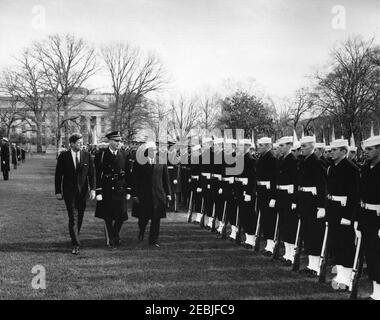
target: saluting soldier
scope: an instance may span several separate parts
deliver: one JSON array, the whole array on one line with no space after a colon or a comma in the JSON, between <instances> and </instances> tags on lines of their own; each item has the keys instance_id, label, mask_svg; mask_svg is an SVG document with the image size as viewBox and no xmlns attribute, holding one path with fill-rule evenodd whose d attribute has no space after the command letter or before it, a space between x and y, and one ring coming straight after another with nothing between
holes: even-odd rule
<instances>
[{"instance_id":1,"label":"saluting soldier","mask_svg":"<svg viewBox=\"0 0 380 320\"><path fill-rule=\"evenodd\" d=\"M263 238L267 241L265 249L261 252L268 257L273 254L274 246L274 237L276 221L276 212L274 208L276 191L276 180L277 160L271 151L272 147L272 139L268 137L263 137L258 140L258 151L260 156L257 162L257 193L258 209L261 213L261 222L263 233Z\"/></svg>"},{"instance_id":2,"label":"saluting soldier","mask_svg":"<svg viewBox=\"0 0 380 320\"><path fill-rule=\"evenodd\" d=\"M330 244L332 257L336 265L337 275L332 281L332 286L334 290L348 290L350 283L355 251L355 242L354 221L355 213L359 207L359 171L357 167L347 159L348 144L348 140L338 139L331 142L331 153L334 164L329 167L327 173L327 194L326 212L330 233Z\"/></svg>"},{"instance_id":3,"label":"saluting soldier","mask_svg":"<svg viewBox=\"0 0 380 320\"><path fill-rule=\"evenodd\" d=\"M4 180L8 180L9 179L10 163L10 156L8 139L4 137L3 137L1 141L1 158L0 156L1 164L1 170L3 173L3 178Z\"/></svg>"},{"instance_id":4,"label":"saluting soldier","mask_svg":"<svg viewBox=\"0 0 380 320\"><path fill-rule=\"evenodd\" d=\"M293 265L294 257L294 253L296 236L298 221L298 217L296 213L292 208L292 204L295 204L295 197L297 170L297 160L291 150L293 143L293 136L284 136L279 141L279 151L281 155L279 159L277 175L277 189L275 206L279 213L279 230L280 240L284 242L285 249L285 253L281 260L287 266Z\"/></svg>"},{"instance_id":5,"label":"saluting soldier","mask_svg":"<svg viewBox=\"0 0 380 320\"><path fill-rule=\"evenodd\" d=\"M127 201L130 197L131 175L129 158L125 150L121 150L121 136L119 131L115 131L106 135L109 141L109 147L101 151L95 156L96 177L96 186L97 184L96 195L97 202L95 216L105 221L105 228L106 242L108 247L113 248L120 245L121 243L119 234L124 221L128 220L127 205Z\"/></svg>"},{"instance_id":6,"label":"saluting soldier","mask_svg":"<svg viewBox=\"0 0 380 320\"><path fill-rule=\"evenodd\" d=\"M368 275L373 285L373 291L369 299L380 300L380 136L374 136L362 142L365 154L366 162L362 168L359 188L360 192L361 206L357 219L357 236L362 238L368 271Z\"/></svg>"},{"instance_id":7,"label":"saluting soldier","mask_svg":"<svg viewBox=\"0 0 380 320\"><path fill-rule=\"evenodd\" d=\"M325 220L326 178L326 172L322 163L317 157L314 152L315 140L315 136L306 136L300 139L301 145L301 151L304 158L301 162L297 178L298 190L296 208L301 217L301 234L304 241L304 251L308 256L308 266L299 272L312 276L317 275L319 268L320 255L323 241L325 226Z\"/></svg>"}]
</instances>

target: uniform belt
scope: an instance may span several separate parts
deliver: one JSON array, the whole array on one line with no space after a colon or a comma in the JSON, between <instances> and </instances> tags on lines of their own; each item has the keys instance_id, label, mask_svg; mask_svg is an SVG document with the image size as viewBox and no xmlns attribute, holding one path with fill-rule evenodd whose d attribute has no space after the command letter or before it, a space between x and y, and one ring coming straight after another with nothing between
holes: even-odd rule
<instances>
[{"instance_id":1,"label":"uniform belt","mask_svg":"<svg viewBox=\"0 0 380 320\"><path fill-rule=\"evenodd\" d=\"M315 187L303 187L299 186L298 189L299 191L306 192L310 192L314 195L317 195L317 188Z\"/></svg>"},{"instance_id":2,"label":"uniform belt","mask_svg":"<svg viewBox=\"0 0 380 320\"><path fill-rule=\"evenodd\" d=\"M243 185L248 185L248 178L235 178L236 181L242 182Z\"/></svg>"},{"instance_id":3,"label":"uniform belt","mask_svg":"<svg viewBox=\"0 0 380 320\"><path fill-rule=\"evenodd\" d=\"M270 181L257 181L257 185L261 185L266 187L266 189L270 189Z\"/></svg>"},{"instance_id":4,"label":"uniform belt","mask_svg":"<svg viewBox=\"0 0 380 320\"><path fill-rule=\"evenodd\" d=\"M206 177L208 179L212 178L211 177L211 173L201 173L201 175Z\"/></svg>"},{"instance_id":5,"label":"uniform belt","mask_svg":"<svg viewBox=\"0 0 380 320\"><path fill-rule=\"evenodd\" d=\"M234 177L227 177L223 178L223 181L226 181L230 183L231 185L234 181Z\"/></svg>"},{"instance_id":6,"label":"uniform belt","mask_svg":"<svg viewBox=\"0 0 380 320\"><path fill-rule=\"evenodd\" d=\"M166 168L170 169L174 169L174 167L173 166L169 166Z\"/></svg>"},{"instance_id":7,"label":"uniform belt","mask_svg":"<svg viewBox=\"0 0 380 320\"><path fill-rule=\"evenodd\" d=\"M362 202L361 203L361 207L368 210L375 211L376 211L377 215L380 216L380 204L370 204Z\"/></svg>"},{"instance_id":8,"label":"uniform belt","mask_svg":"<svg viewBox=\"0 0 380 320\"><path fill-rule=\"evenodd\" d=\"M221 181L222 179L222 175L218 174L214 174L213 177L216 178Z\"/></svg>"},{"instance_id":9,"label":"uniform belt","mask_svg":"<svg viewBox=\"0 0 380 320\"><path fill-rule=\"evenodd\" d=\"M123 174L104 174L103 177L109 179L109 178L116 179L121 179L125 177L125 173L121 173Z\"/></svg>"},{"instance_id":10,"label":"uniform belt","mask_svg":"<svg viewBox=\"0 0 380 320\"><path fill-rule=\"evenodd\" d=\"M199 176L192 175L191 178L191 179L198 180L199 180Z\"/></svg>"},{"instance_id":11,"label":"uniform belt","mask_svg":"<svg viewBox=\"0 0 380 320\"><path fill-rule=\"evenodd\" d=\"M347 196L336 196L328 194L327 196L327 200L328 199L332 201L340 202L341 206L344 207L346 206L347 200Z\"/></svg>"},{"instance_id":12,"label":"uniform belt","mask_svg":"<svg viewBox=\"0 0 380 320\"><path fill-rule=\"evenodd\" d=\"M290 184L292 185L277 185L277 189L280 190L285 190L289 193L287 194L293 194L294 192L294 185Z\"/></svg>"}]
</instances>

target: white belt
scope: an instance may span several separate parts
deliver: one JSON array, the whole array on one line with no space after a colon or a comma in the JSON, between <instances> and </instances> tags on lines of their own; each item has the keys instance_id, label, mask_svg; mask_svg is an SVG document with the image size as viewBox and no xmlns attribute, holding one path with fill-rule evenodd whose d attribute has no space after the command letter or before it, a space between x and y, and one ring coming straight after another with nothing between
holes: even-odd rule
<instances>
[{"instance_id":1,"label":"white belt","mask_svg":"<svg viewBox=\"0 0 380 320\"><path fill-rule=\"evenodd\" d=\"M280 190L285 190L289 193L287 194L293 194L294 192L294 185L277 185L277 189Z\"/></svg>"},{"instance_id":2,"label":"white belt","mask_svg":"<svg viewBox=\"0 0 380 320\"><path fill-rule=\"evenodd\" d=\"M270 181L257 181L258 186L259 185L262 185L266 187L266 189L270 189Z\"/></svg>"},{"instance_id":3,"label":"white belt","mask_svg":"<svg viewBox=\"0 0 380 320\"><path fill-rule=\"evenodd\" d=\"M243 185L248 185L248 178L235 178L236 181L242 182Z\"/></svg>"},{"instance_id":4,"label":"white belt","mask_svg":"<svg viewBox=\"0 0 380 320\"><path fill-rule=\"evenodd\" d=\"M340 202L341 206L344 207L346 206L347 200L347 196L340 196L328 195L327 197L328 199L333 201Z\"/></svg>"},{"instance_id":5,"label":"white belt","mask_svg":"<svg viewBox=\"0 0 380 320\"><path fill-rule=\"evenodd\" d=\"M173 166L169 166L166 168L170 169L174 169L174 167Z\"/></svg>"},{"instance_id":6,"label":"white belt","mask_svg":"<svg viewBox=\"0 0 380 320\"><path fill-rule=\"evenodd\" d=\"M223 178L223 181L226 181L230 183L231 185L234 181L234 177L227 177Z\"/></svg>"},{"instance_id":7,"label":"white belt","mask_svg":"<svg viewBox=\"0 0 380 320\"><path fill-rule=\"evenodd\" d=\"M211 173L201 173L201 175L206 177L208 179L212 178L211 177Z\"/></svg>"},{"instance_id":8,"label":"white belt","mask_svg":"<svg viewBox=\"0 0 380 320\"><path fill-rule=\"evenodd\" d=\"M317 188L315 187L299 187L298 190L304 192L310 192L314 195L317 195Z\"/></svg>"},{"instance_id":9,"label":"white belt","mask_svg":"<svg viewBox=\"0 0 380 320\"><path fill-rule=\"evenodd\" d=\"M191 177L192 179L199 180L199 176L194 176L192 175Z\"/></svg>"},{"instance_id":10,"label":"white belt","mask_svg":"<svg viewBox=\"0 0 380 320\"><path fill-rule=\"evenodd\" d=\"M376 211L377 215L380 216L380 204L370 204L362 202L361 201L361 205L364 209Z\"/></svg>"},{"instance_id":11,"label":"white belt","mask_svg":"<svg viewBox=\"0 0 380 320\"><path fill-rule=\"evenodd\" d=\"M222 175L218 174L214 174L213 177L216 178L221 181L222 179Z\"/></svg>"}]
</instances>

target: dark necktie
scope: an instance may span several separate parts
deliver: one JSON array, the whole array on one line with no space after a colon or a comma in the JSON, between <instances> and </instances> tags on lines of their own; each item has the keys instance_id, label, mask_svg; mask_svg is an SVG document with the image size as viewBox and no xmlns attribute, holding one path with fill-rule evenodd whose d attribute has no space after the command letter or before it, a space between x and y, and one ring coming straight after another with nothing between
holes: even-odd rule
<instances>
[{"instance_id":1,"label":"dark necktie","mask_svg":"<svg viewBox=\"0 0 380 320\"><path fill-rule=\"evenodd\" d=\"M79 163L78 151L77 153L76 151L75 163L76 161L75 166L75 168L78 169Z\"/></svg>"}]
</instances>

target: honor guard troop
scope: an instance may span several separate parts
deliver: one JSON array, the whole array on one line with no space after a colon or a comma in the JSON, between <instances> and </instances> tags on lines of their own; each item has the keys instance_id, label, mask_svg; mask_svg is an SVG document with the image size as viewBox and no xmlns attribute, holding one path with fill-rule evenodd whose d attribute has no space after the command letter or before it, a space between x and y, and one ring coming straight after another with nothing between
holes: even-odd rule
<instances>
[{"instance_id":1,"label":"honor guard troop","mask_svg":"<svg viewBox=\"0 0 380 320\"><path fill-rule=\"evenodd\" d=\"M95 156L96 196L97 202L95 216L105 220L105 231L107 246L114 248L120 245L120 231L123 223L127 218L127 201L132 193L135 199L134 210L140 208L138 215L140 223L139 241L143 239L143 233L148 219L153 220L149 242L157 246L159 223L157 219L165 217L165 211L171 204L171 210L178 211L185 206L188 214L187 220L215 233L222 239L229 239L235 243L274 259L296 271L324 282L327 276L327 270L331 271L331 285L334 290L350 292L350 298L357 298L358 284L365 260L368 275L372 282L372 292L370 299L380 300L380 136L373 136L362 143L366 160L364 165L357 161L357 148L349 145L348 140L341 139L335 140L328 146L316 142L315 136L303 136L299 142L291 136L285 136L279 139L274 153L272 138L262 137L257 142L257 151L250 139L203 138L201 144L191 146L183 153L184 146L168 143L167 164L159 166L154 159L150 161L150 167L141 167L136 161L136 150L138 145L122 150L121 145L121 136L119 132L112 132L106 136L109 140L108 148L98 151ZM153 214L145 219L141 210L148 200L144 200L145 191L136 196L140 170L153 177L160 173L164 178L152 180L152 187L161 190L157 200L160 204L159 210L154 207ZM2 169L5 180L10 161L9 146L3 138L1 153Z\"/></svg>"},{"instance_id":2,"label":"honor guard troop","mask_svg":"<svg viewBox=\"0 0 380 320\"><path fill-rule=\"evenodd\" d=\"M369 299L380 300L380 136L374 136L362 142L366 160L364 166L355 160L357 148L349 145L348 140L341 139L335 140L329 146L316 142L315 136L305 136L298 142L291 136L286 136L279 139L274 154L272 140L268 137L260 138L257 142L258 148L256 157L250 153L255 146L248 139L203 139L202 144L192 146L191 164L186 166L190 172L190 178L186 180L190 186L188 213L188 220L219 234L223 240L228 238L236 243L257 251L262 248L261 253L279 261L293 270L325 282L327 275L327 266L333 266L331 285L335 291L350 291L350 298L356 298L359 280L365 260L369 277L373 283L372 293ZM233 159L237 162L238 156L243 156L244 169L238 175L229 173L227 169L237 165L227 160ZM266 240L265 245L259 246L262 238ZM301 252L306 256L306 260L300 258ZM300 269L300 262L307 263ZM241 144L244 148L235 148Z\"/></svg>"}]
</instances>

